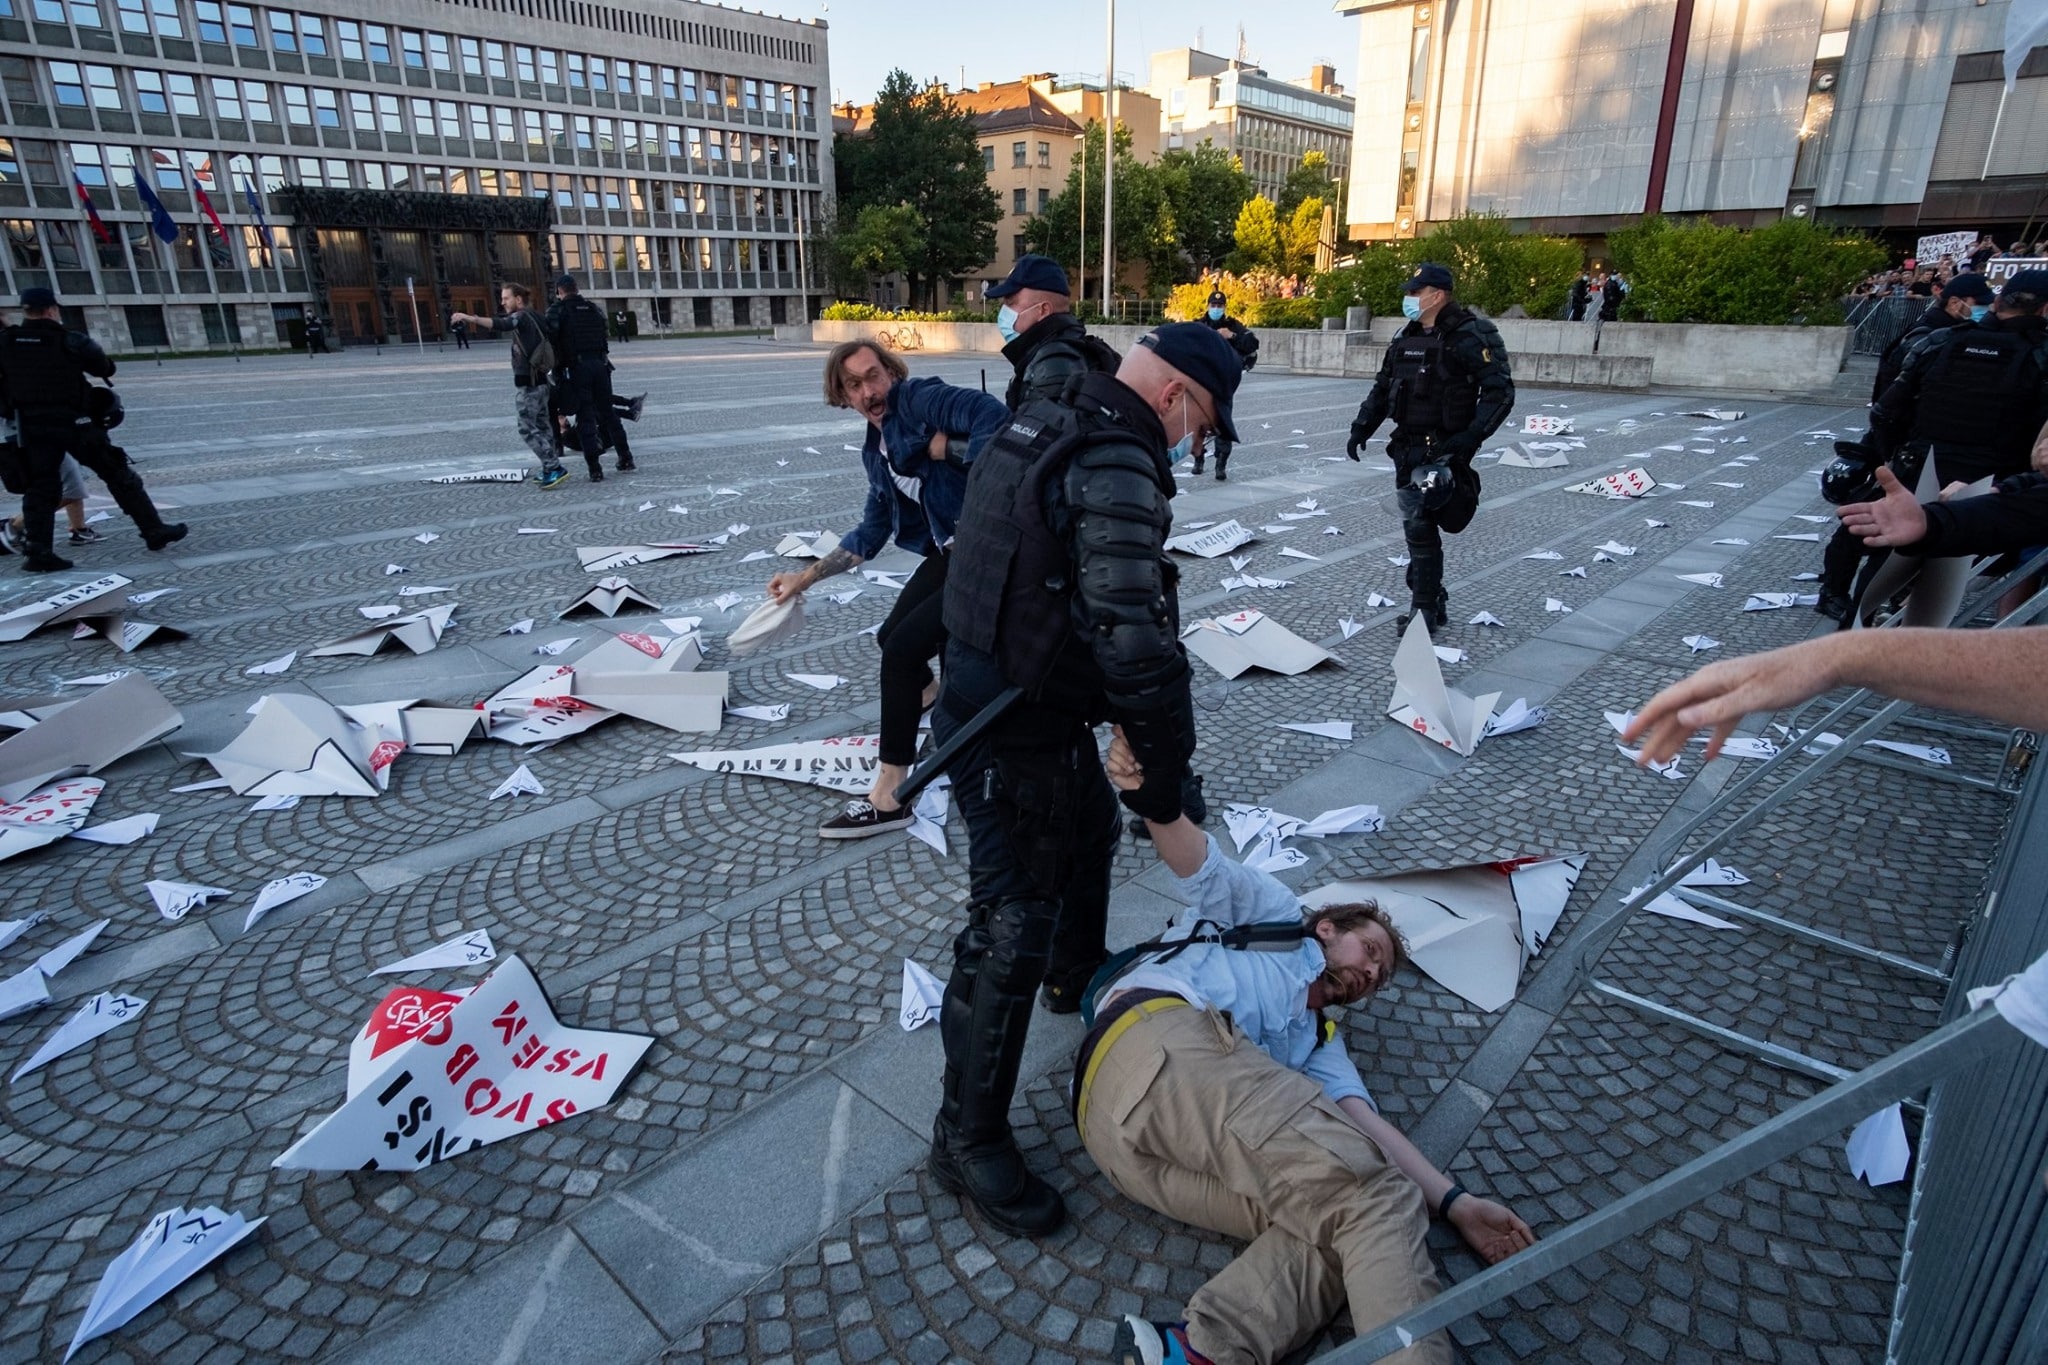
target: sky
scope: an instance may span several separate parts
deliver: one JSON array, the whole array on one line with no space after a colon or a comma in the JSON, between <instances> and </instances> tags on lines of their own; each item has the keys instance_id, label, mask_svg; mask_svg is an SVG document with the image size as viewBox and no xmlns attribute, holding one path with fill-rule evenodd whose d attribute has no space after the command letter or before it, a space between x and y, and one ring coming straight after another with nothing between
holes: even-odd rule
<instances>
[{"instance_id":1,"label":"sky","mask_svg":"<svg viewBox=\"0 0 2048 1365\"><path fill-rule=\"evenodd\" d=\"M834 103L870 101L891 68L900 66L917 78L937 78L959 89L981 82L1013 80L1025 73L1047 71L1099 79L1105 65L1106 7L1104 0L1029 0L1004 5L975 0L753 0L767 12L794 19L822 18L827 24ZM1150 52L1192 45L1226 56L1236 52L1238 25L1243 24L1248 55L1279 79L1300 79L1315 61L1330 61L1347 87L1355 76L1358 21L1334 14L1329 0L1280 0L1266 7L1220 0L1121 0L1117 5L1117 70L1128 83L1146 84Z\"/></svg>"}]
</instances>

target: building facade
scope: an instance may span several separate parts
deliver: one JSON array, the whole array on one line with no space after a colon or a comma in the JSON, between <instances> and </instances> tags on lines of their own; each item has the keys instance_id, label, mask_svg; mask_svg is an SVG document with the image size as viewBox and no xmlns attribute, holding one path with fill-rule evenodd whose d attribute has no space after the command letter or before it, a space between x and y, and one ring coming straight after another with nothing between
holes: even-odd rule
<instances>
[{"instance_id":1,"label":"building facade","mask_svg":"<svg viewBox=\"0 0 2048 1365\"><path fill-rule=\"evenodd\" d=\"M1191 148L1206 140L1238 154L1258 193L1276 201L1286 179L1309 151L1323 151L1338 181L1347 175L1353 144L1354 102L1335 81L1333 68L1317 65L1302 82L1282 82L1253 64L1188 48L1152 53L1147 93L1160 102L1163 150Z\"/></svg>"},{"instance_id":2,"label":"building facade","mask_svg":"<svg viewBox=\"0 0 2048 1365\"><path fill-rule=\"evenodd\" d=\"M491 312L500 283L543 284L563 269L583 276L585 293L645 332L767 325L800 315L808 300L806 239L831 187L826 26L675 0L621 6L586 0L344 0L277 8L203 0L0 0L0 203L6 296L45 283L112 348L278 345L309 308L328 320L330 338L351 342L439 339L451 310ZM172 241L153 234L138 177L162 200Z\"/></svg>"},{"instance_id":3,"label":"building facade","mask_svg":"<svg viewBox=\"0 0 2048 1365\"><path fill-rule=\"evenodd\" d=\"M1723 0L1342 0L1360 24L1357 121L1348 216L1354 239L1394 239L1467 212L1493 212L1540 231L1598 234L1653 212L1708 215L1737 224L1762 224L1786 215L1899 232L1971 228L2018 236L2048 211L2048 53L2035 52L2012 93L2005 90L2000 61L2008 0L1789 0L1771 5Z\"/></svg>"},{"instance_id":4,"label":"building facade","mask_svg":"<svg viewBox=\"0 0 2048 1365\"><path fill-rule=\"evenodd\" d=\"M1022 237L1028 223L1045 212L1052 198L1062 191L1079 153L1084 125L1061 110L1048 95L1055 78L1034 75L1015 82L987 83L952 96L956 105L974 118L984 169L1004 215L996 229L997 255L976 274L977 286L969 288L970 302L979 296L979 287L1002 279L1027 248Z\"/></svg>"}]
</instances>

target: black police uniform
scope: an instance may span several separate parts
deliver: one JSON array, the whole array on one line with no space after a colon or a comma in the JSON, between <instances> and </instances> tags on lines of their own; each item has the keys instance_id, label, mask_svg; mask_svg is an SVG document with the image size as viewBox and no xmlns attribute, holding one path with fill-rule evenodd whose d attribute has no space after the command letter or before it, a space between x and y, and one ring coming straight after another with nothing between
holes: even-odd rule
<instances>
[{"instance_id":1,"label":"black police uniform","mask_svg":"<svg viewBox=\"0 0 2048 1365\"><path fill-rule=\"evenodd\" d=\"M1872 407L1869 441L1909 489L1917 486L1923 460L1931 453L1939 485L2002 477L2029 469L2032 445L2048 415L2048 321L2035 314L1992 318L1934 333L1907 354L1898 377Z\"/></svg>"},{"instance_id":2,"label":"black police uniform","mask_svg":"<svg viewBox=\"0 0 2048 1365\"><path fill-rule=\"evenodd\" d=\"M1249 372L1256 364L1260 343L1255 333L1245 323L1227 314L1223 319L1212 319L1205 311L1198 321L1218 333L1227 329L1232 333L1226 339L1238 355L1244 370ZM1216 481L1226 481L1227 463L1234 445L1218 432L1212 439ZM1194 454L1191 473L1198 475L1204 471L1204 452L1198 449Z\"/></svg>"},{"instance_id":3,"label":"black police uniform","mask_svg":"<svg viewBox=\"0 0 2048 1365\"><path fill-rule=\"evenodd\" d=\"M1397 423L1387 451L1393 461L1409 562L1406 576L1413 604L1433 630L1447 622L1447 596L1443 588L1443 549L1440 530L1463 531L1476 509L1481 485L1471 463L1484 440L1500 427L1513 407L1515 394L1506 348L1495 326L1453 302L1445 305L1431 330L1411 321L1389 347L1374 384L1354 420L1347 452L1353 457L1390 414ZM1429 509L1412 481L1419 469L1447 463L1453 478L1453 493L1441 506Z\"/></svg>"},{"instance_id":4,"label":"black police uniform","mask_svg":"<svg viewBox=\"0 0 2048 1365\"><path fill-rule=\"evenodd\" d=\"M605 313L579 293L558 297L545 318L563 382L563 396L574 413L579 440L591 479L602 480L601 454L608 442L617 452L617 468L628 472L636 467L626 434L614 408Z\"/></svg>"},{"instance_id":5,"label":"black police uniform","mask_svg":"<svg viewBox=\"0 0 2048 1365\"><path fill-rule=\"evenodd\" d=\"M1582 273L1571 285L1568 297L1567 320L1576 322L1584 320L1590 303L1590 279Z\"/></svg>"},{"instance_id":6,"label":"black police uniform","mask_svg":"<svg viewBox=\"0 0 2048 1365\"><path fill-rule=\"evenodd\" d=\"M1618 320L1619 311L1627 291L1619 278L1611 275L1602 287L1599 309L1599 319L1604 322Z\"/></svg>"},{"instance_id":7,"label":"black police uniform","mask_svg":"<svg viewBox=\"0 0 2048 1365\"><path fill-rule=\"evenodd\" d=\"M152 551L183 537L184 526L167 526L121 447L113 445L94 416L89 377L111 378L117 368L101 347L84 333L68 330L54 318L31 318L0 332L0 383L17 424L25 484L22 508L27 563L51 561L55 514L61 501L60 469L67 452L101 478L123 512L131 518Z\"/></svg>"},{"instance_id":8,"label":"black police uniform","mask_svg":"<svg viewBox=\"0 0 2048 1365\"><path fill-rule=\"evenodd\" d=\"M1070 311L1050 314L1005 345L1001 354L1013 365L1013 376L1005 392L1005 404L1013 413L1030 400L1058 398L1072 378L1085 373L1114 374L1122 357L1105 342L1088 334L1084 325Z\"/></svg>"},{"instance_id":9,"label":"black police uniform","mask_svg":"<svg viewBox=\"0 0 2048 1365\"><path fill-rule=\"evenodd\" d=\"M946 1061L942 1104L934 1129L931 1170L945 1188L964 1192L1005 1231L1040 1236L1065 1216L1059 1196L1025 1169L1007 1120L1036 991L1050 969L1092 973L1103 951L1111 866L1121 822L1118 801L1100 767L1092 725L1119 721L1145 771L1145 786L1124 801L1154 820L1178 818L1182 783L1195 740L1187 658L1178 640L1177 572L1163 552L1174 485L1162 425L1144 399L1112 376L1089 373L1071 380L1062 400L1029 401L979 456L971 473L943 603L949 642L933 737L941 746L1012 684L1025 694L952 765L953 787L968 833L971 871L969 922L957 937L940 1019Z\"/></svg>"}]
</instances>

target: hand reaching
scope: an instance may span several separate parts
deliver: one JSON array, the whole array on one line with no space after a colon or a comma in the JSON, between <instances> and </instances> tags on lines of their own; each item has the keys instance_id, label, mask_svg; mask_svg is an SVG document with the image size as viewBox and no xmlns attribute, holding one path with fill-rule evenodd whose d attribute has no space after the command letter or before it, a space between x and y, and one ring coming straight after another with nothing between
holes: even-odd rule
<instances>
[{"instance_id":1,"label":"hand reaching","mask_svg":"<svg viewBox=\"0 0 2048 1365\"><path fill-rule=\"evenodd\" d=\"M768 582L766 591L773 601L781 603L791 596L800 594L805 587L804 576L801 571L776 573Z\"/></svg>"},{"instance_id":2,"label":"hand reaching","mask_svg":"<svg viewBox=\"0 0 2048 1365\"><path fill-rule=\"evenodd\" d=\"M1846 528L1874 547L1891 547L1915 543L1925 536L1928 524L1924 508L1888 468L1880 466L1874 474L1883 495L1876 501L1843 505L1836 514Z\"/></svg>"},{"instance_id":3,"label":"hand reaching","mask_svg":"<svg viewBox=\"0 0 2048 1365\"><path fill-rule=\"evenodd\" d=\"M1465 1193L1452 1203L1447 1219L1458 1231L1469 1247L1489 1265L1495 1264L1532 1245L1538 1239L1527 1224L1504 1206L1481 1197Z\"/></svg>"},{"instance_id":4,"label":"hand reaching","mask_svg":"<svg viewBox=\"0 0 2048 1365\"><path fill-rule=\"evenodd\" d=\"M1641 708L1622 740L1627 743L1641 742L1641 763L1669 761L1700 729L1713 732L1703 756L1712 760L1746 714L1776 711L1805 701L1835 686L1834 661L1846 635L1835 634L1768 652L1717 662L1660 692Z\"/></svg>"}]
</instances>

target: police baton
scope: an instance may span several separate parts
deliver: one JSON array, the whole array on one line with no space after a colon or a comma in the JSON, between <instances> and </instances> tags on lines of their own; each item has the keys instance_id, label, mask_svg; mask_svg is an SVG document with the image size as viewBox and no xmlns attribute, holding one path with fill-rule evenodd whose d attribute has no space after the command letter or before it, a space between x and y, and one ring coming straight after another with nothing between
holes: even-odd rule
<instances>
[{"instance_id":1,"label":"police baton","mask_svg":"<svg viewBox=\"0 0 2048 1365\"><path fill-rule=\"evenodd\" d=\"M906 807L912 804L923 790L952 764L966 747L977 739L998 719L1023 696L1023 689L1013 685L1005 688L912 772L895 790L894 797L900 806Z\"/></svg>"}]
</instances>

